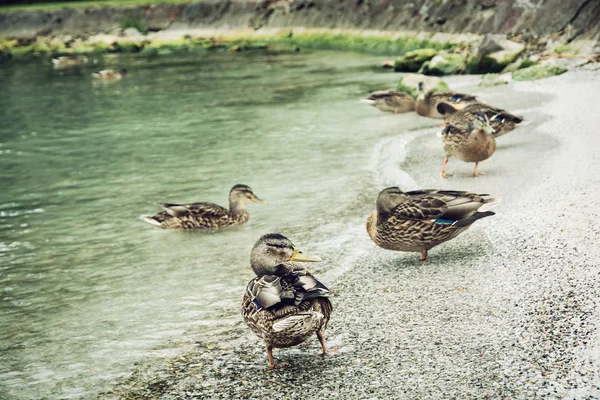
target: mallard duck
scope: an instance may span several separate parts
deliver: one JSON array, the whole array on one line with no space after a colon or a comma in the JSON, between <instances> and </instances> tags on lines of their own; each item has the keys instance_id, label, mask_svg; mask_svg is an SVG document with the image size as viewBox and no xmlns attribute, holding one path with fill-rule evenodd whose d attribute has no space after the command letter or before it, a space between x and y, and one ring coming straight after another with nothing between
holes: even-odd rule
<instances>
[{"instance_id":1,"label":"mallard duck","mask_svg":"<svg viewBox=\"0 0 600 400\"><path fill-rule=\"evenodd\" d=\"M419 115L431 118L444 119L445 115L440 113L437 106L441 103L450 103L457 109L462 109L467 105L476 102L476 97L471 95L448 91L438 92L430 92L425 93L423 82L419 82L419 93L415 103L415 110Z\"/></svg>"},{"instance_id":2,"label":"mallard duck","mask_svg":"<svg viewBox=\"0 0 600 400\"><path fill-rule=\"evenodd\" d=\"M75 67L87 62L87 58L78 56L77 57L67 56L57 57L52 59L53 66L57 69L70 68Z\"/></svg>"},{"instance_id":3,"label":"mallard duck","mask_svg":"<svg viewBox=\"0 0 600 400\"><path fill-rule=\"evenodd\" d=\"M440 174L443 179L448 177L445 171L449 157L453 156L463 161L476 163L473 172L474 177L480 176L477 170L479 162L488 159L494 152L496 148L496 143L493 135L494 130L489 124L488 118L485 113L456 113L447 118L447 123L441 134L444 145L444 150L446 154Z\"/></svg>"},{"instance_id":4,"label":"mallard duck","mask_svg":"<svg viewBox=\"0 0 600 400\"><path fill-rule=\"evenodd\" d=\"M473 114L478 113L483 113L487 116L490 125L494 130L493 136L498 137L515 129L517 125L523 121L523 117L517 116L510 113L505 110L487 105L487 104L477 102L469 105L460 110L448 103L440 103L438 106L438 111L443 115L452 115L456 113L469 113Z\"/></svg>"},{"instance_id":5,"label":"mallard duck","mask_svg":"<svg viewBox=\"0 0 600 400\"><path fill-rule=\"evenodd\" d=\"M105 80L119 80L124 78L128 73L127 69L121 69L117 70L111 69L107 69L109 70L104 70L97 72L92 73L92 77L96 79Z\"/></svg>"},{"instance_id":6,"label":"mallard duck","mask_svg":"<svg viewBox=\"0 0 600 400\"><path fill-rule=\"evenodd\" d=\"M500 201L487 195L460 191L442 190L422 190L403 192L397 187L389 187L380 192L377 199L376 208L368 218L366 226L370 237L380 247L390 250L414 252L421 252L421 260L426 262L428 250L457 236L477 220L494 214L493 212L480 210L486 204L487 211Z\"/></svg>"},{"instance_id":7,"label":"mallard duck","mask_svg":"<svg viewBox=\"0 0 600 400\"><path fill-rule=\"evenodd\" d=\"M322 355L328 355L337 348L328 349L325 341L324 332L330 319L333 309L331 302L327 298L330 293L328 289L296 262L321 262L319 257L306 255L296 248L288 238L280 234L272 233L263 236L257 241L251 252L251 266L257 277L249 282L242 300L241 312L245 322L255 334L265 341L268 360L268 368L278 368L287 364L287 362L276 364L272 352L273 348L283 348L298 345L313 335L317 336L322 348Z\"/></svg>"},{"instance_id":8,"label":"mallard duck","mask_svg":"<svg viewBox=\"0 0 600 400\"><path fill-rule=\"evenodd\" d=\"M266 204L267 202L258 198L249 186L241 184L234 185L229 194L229 210L216 204L204 202L193 203L189 204L157 203L166 210L153 216L145 215L139 217L145 221L162 228L171 229L196 229L217 228L242 224L248 221L250 216L245 204L249 201Z\"/></svg>"},{"instance_id":9,"label":"mallard duck","mask_svg":"<svg viewBox=\"0 0 600 400\"><path fill-rule=\"evenodd\" d=\"M384 90L382 91L375 91L366 99L362 99L361 101L374 106L383 111L396 113L401 113L410 112L415 110L415 101L413 97L406 93L392 90Z\"/></svg>"}]
</instances>

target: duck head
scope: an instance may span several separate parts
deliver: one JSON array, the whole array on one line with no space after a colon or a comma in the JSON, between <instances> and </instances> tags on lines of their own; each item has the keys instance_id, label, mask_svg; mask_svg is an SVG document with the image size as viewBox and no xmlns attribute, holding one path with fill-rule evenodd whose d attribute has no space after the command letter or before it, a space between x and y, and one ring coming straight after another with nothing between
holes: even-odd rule
<instances>
[{"instance_id":1,"label":"duck head","mask_svg":"<svg viewBox=\"0 0 600 400\"><path fill-rule=\"evenodd\" d=\"M262 236L255 244L251 252L251 266L257 276L270 275L282 275L288 270L281 264L289 262L321 262L319 257L307 255L295 247L291 241L283 235L275 233L271 233Z\"/></svg>"}]
</instances>

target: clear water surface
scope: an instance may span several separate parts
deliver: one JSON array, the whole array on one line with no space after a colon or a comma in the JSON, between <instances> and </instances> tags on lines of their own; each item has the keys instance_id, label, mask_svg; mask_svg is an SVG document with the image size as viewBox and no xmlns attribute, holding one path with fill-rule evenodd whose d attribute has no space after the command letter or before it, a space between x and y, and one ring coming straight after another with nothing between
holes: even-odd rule
<instances>
[{"instance_id":1,"label":"clear water surface","mask_svg":"<svg viewBox=\"0 0 600 400\"><path fill-rule=\"evenodd\" d=\"M349 267L359 252L372 247L364 230L364 220L390 166L390 180L395 180L401 149L390 151L390 136L433 123L415 116L393 116L358 102L371 89L392 87L398 76L372 72L381 58L348 53L285 52L203 53L151 57L142 55L109 56L74 70L54 71L48 59L0 64L0 390L1 398L91 398L128 373L136 361L145 357L175 354L197 335L209 334L212 329L241 320L236 308L246 284L252 275L248 261L251 247L261 234L278 231L290 237L299 247L325 258L315 271L327 280ZM162 230L137 219L138 214L158 212L157 201L183 202L208 201L226 205L228 190L236 183L249 184L269 205L250 204L251 222L215 233L188 233ZM92 82L90 71L125 66L131 74L122 81L106 83Z\"/></svg>"}]
</instances>

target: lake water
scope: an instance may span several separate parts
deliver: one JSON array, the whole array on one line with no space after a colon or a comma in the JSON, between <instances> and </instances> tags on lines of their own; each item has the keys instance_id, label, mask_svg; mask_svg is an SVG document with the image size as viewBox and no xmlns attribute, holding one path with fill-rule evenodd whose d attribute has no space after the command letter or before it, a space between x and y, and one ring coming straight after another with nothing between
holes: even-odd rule
<instances>
[{"instance_id":1,"label":"lake water","mask_svg":"<svg viewBox=\"0 0 600 400\"><path fill-rule=\"evenodd\" d=\"M249 266L249 250L261 234L275 231L287 236L299 247L324 258L314 271L326 281L334 279L372 247L363 226L378 191L386 185L404 182L406 187L415 183L397 167L405 157L404 147L411 136L397 134L438 124L415 115L393 116L358 102L370 89L394 87L398 75L373 73L381 58L347 53L280 51L231 54L218 52L160 56L129 55L109 56L75 70L55 71L48 59L0 64L0 374L0 397L22 399L45 398L90 398L128 374L137 360L176 354L192 342L195 336L209 334L213 329L239 322L238 304L252 272ZM161 211L154 202L210 201L226 206L229 189L238 182L250 185L269 205L250 204L251 222L214 233L188 233L162 230L138 219L138 215ZM89 73L97 69L126 67L131 74L121 82L93 83Z\"/></svg>"}]
</instances>

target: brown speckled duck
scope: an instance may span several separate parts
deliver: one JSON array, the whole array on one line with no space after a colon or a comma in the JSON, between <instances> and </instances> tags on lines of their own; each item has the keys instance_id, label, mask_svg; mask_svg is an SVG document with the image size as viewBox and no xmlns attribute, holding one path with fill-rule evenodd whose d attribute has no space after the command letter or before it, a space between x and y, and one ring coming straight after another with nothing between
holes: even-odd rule
<instances>
[{"instance_id":1,"label":"brown speckled duck","mask_svg":"<svg viewBox=\"0 0 600 400\"><path fill-rule=\"evenodd\" d=\"M477 102L469 105L460 110L448 103L440 103L438 106L438 110L441 114L449 116L456 113L467 114L483 113L487 116L490 125L494 130L493 136L498 137L513 130L523 121L523 117L517 116L502 109L490 106L486 104Z\"/></svg>"},{"instance_id":2,"label":"brown speckled duck","mask_svg":"<svg viewBox=\"0 0 600 400\"><path fill-rule=\"evenodd\" d=\"M485 113L456 113L447 118L447 123L441 134L444 145L444 150L446 154L440 174L441 178L447 178L448 174L445 171L449 158L453 156L465 162L476 162L473 172L473 176L476 177L480 175L477 171L479 163L489 158L494 152L496 148L496 143L493 135L494 131L490 125L487 117Z\"/></svg>"},{"instance_id":3,"label":"brown speckled duck","mask_svg":"<svg viewBox=\"0 0 600 400\"><path fill-rule=\"evenodd\" d=\"M128 73L127 69L121 69L117 70L111 69L104 70L97 72L92 72L92 77L99 80L105 80L109 81L120 80L124 78Z\"/></svg>"},{"instance_id":4,"label":"brown speckled duck","mask_svg":"<svg viewBox=\"0 0 600 400\"><path fill-rule=\"evenodd\" d=\"M322 355L328 355L337 348L328 349L325 342L324 331L330 319L333 309L328 297L330 292L326 287L303 268L298 262L318 262L322 260L318 257L305 255L295 247L289 239L279 234L273 233L264 235L256 242L251 253L251 266L257 277L249 282L242 300L241 312L244 320L251 330L265 342L268 360L268 368L279 368L287 364L286 362L276 364L272 352L273 348L283 348L298 345L314 335L318 338L322 348Z\"/></svg>"},{"instance_id":5,"label":"brown speckled duck","mask_svg":"<svg viewBox=\"0 0 600 400\"><path fill-rule=\"evenodd\" d=\"M229 196L229 210L216 204L204 202L193 203L189 204L157 203L166 210L153 216L145 215L139 217L145 221L165 229L197 229L218 228L242 224L248 221L250 216L245 204L249 201L266 204L267 202L258 198L248 185L238 184L232 187Z\"/></svg>"},{"instance_id":6,"label":"brown speckled duck","mask_svg":"<svg viewBox=\"0 0 600 400\"><path fill-rule=\"evenodd\" d=\"M485 195L459 191L443 190L422 190L403 192L397 187L389 187L380 192L377 199L375 211L367 218L367 231L372 240L380 247L390 250L413 252L421 252L421 260L426 262L428 250L457 236L477 220L495 214L490 211L483 211L483 205L488 210L500 201Z\"/></svg>"},{"instance_id":7,"label":"brown speckled duck","mask_svg":"<svg viewBox=\"0 0 600 400\"><path fill-rule=\"evenodd\" d=\"M448 91L436 92L429 91L426 94L424 90L423 82L419 82L419 93L415 103L415 110L419 115L431 118L444 119L447 115L441 114L437 106L441 103L449 103L456 109L461 109L468 105L477 101L476 97L471 95Z\"/></svg>"},{"instance_id":8,"label":"brown speckled duck","mask_svg":"<svg viewBox=\"0 0 600 400\"><path fill-rule=\"evenodd\" d=\"M363 102L374 106L378 108L382 111L388 112L399 113L411 112L415 110L415 99L407 93L390 90L383 90L381 91L375 91L366 99L360 100Z\"/></svg>"}]
</instances>

